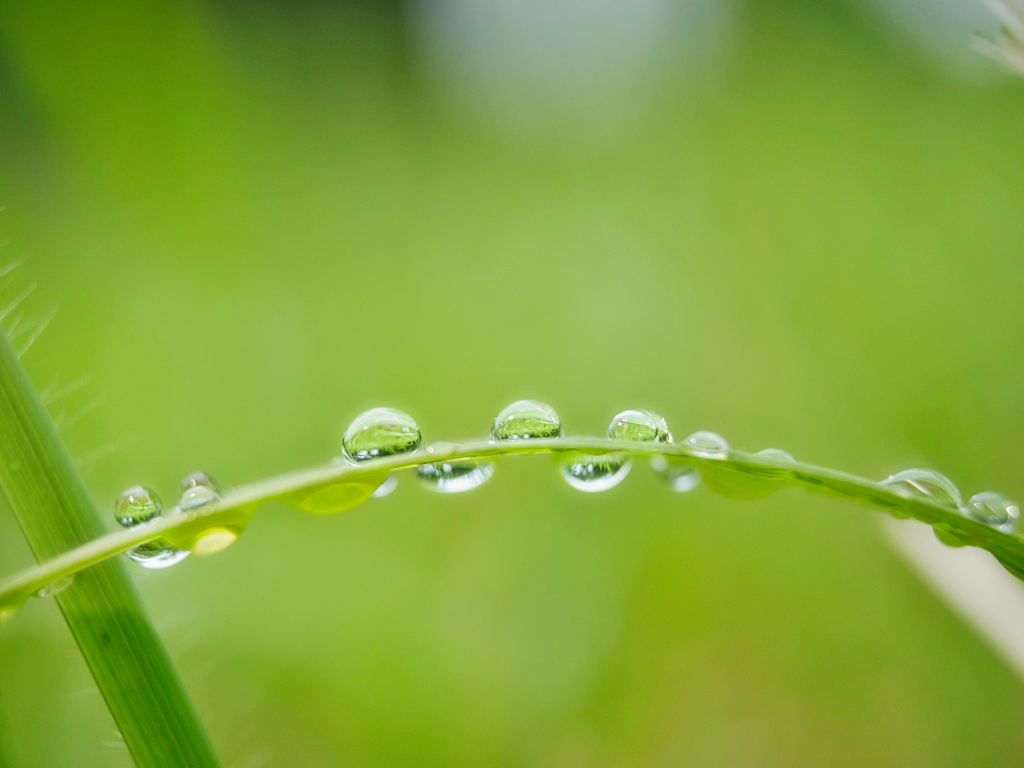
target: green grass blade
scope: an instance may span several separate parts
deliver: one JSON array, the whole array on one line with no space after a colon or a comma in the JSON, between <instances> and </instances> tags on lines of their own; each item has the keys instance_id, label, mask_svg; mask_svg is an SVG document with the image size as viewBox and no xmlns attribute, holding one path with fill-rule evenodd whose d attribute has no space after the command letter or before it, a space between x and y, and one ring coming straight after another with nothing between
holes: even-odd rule
<instances>
[{"instance_id":1,"label":"green grass blade","mask_svg":"<svg viewBox=\"0 0 1024 768\"><path fill-rule=\"evenodd\" d=\"M178 546L203 554L203 539L210 531L242 532L258 506L276 499L306 511L339 512L363 502L390 472L444 460L495 459L506 455L578 451L590 454L621 452L639 458L660 455L672 461L693 466L701 471L707 484L726 497L755 499L786 486L810 493L841 498L914 518L956 536L966 544L987 549L1013 574L1024 579L1024 537L995 529L965 516L957 510L919 497L911 497L871 480L800 462L783 462L740 451L729 451L723 457L705 458L682 445L617 442L605 438L569 437L501 442L482 441L462 444L440 443L414 453L366 461L358 465L334 464L278 476L227 491L219 502L186 512L175 509L165 516L133 529L109 534L0 582L0 608L25 600L25 596L58 578L101 562L143 542L162 536ZM330 508L316 509L309 499L331 498Z\"/></svg>"},{"instance_id":2,"label":"green grass blade","mask_svg":"<svg viewBox=\"0 0 1024 768\"><path fill-rule=\"evenodd\" d=\"M77 574L73 584L55 598L134 760L140 768L205 767L218 765L214 752L166 652L153 627L122 561L109 559ZM105 535L105 528L72 459L6 336L0 333L0 484L11 502L20 525L37 560L51 559Z\"/></svg>"}]
</instances>

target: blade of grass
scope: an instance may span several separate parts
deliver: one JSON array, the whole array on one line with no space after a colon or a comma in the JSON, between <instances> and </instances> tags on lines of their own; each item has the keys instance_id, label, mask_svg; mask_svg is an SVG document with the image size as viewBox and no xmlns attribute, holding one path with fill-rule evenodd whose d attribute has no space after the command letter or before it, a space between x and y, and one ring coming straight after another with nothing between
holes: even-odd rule
<instances>
[{"instance_id":1,"label":"blade of grass","mask_svg":"<svg viewBox=\"0 0 1024 768\"><path fill-rule=\"evenodd\" d=\"M122 561L109 559L76 576L74 583L55 598L132 756L139 768L195 767L204 768L218 765L214 752L168 656L149 619ZM0 333L0 485L10 501L23 532L37 560L48 560L105 535L105 527L69 454L9 340Z\"/></svg>"},{"instance_id":2,"label":"blade of grass","mask_svg":"<svg viewBox=\"0 0 1024 768\"><path fill-rule=\"evenodd\" d=\"M165 516L133 529L109 534L0 582L0 614L6 606L16 606L34 591L60 577L72 574L154 538L165 537L178 546L202 553L201 541L205 532L214 529L241 532L259 505L278 500L303 508L314 494L332 489L345 491L335 494L334 513L360 504L393 471L445 460L492 459L506 455L578 451L591 454L617 452L639 457L660 455L696 467L727 496L722 484L729 483L750 499L764 494L757 487L773 489L786 485L814 494L831 496L906 515L955 535L968 544L988 550L1015 576L1024 576L1024 537L999 531L962 515L958 510L918 497L911 497L871 480L800 462L784 462L739 451L730 451L722 458L703 458L683 445L618 442L601 438L571 437L507 442L482 441L462 444L440 443L415 453L367 461L357 465L335 464L277 476L227 491L220 501L186 512L175 509Z\"/></svg>"}]
</instances>

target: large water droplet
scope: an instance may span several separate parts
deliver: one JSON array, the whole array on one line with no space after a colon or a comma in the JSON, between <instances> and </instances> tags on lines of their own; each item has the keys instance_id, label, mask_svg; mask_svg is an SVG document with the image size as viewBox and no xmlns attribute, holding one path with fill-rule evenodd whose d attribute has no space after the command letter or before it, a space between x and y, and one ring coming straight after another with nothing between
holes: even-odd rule
<instances>
[{"instance_id":1,"label":"large water droplet","mask_svg":"<svg viewBox=\"0 0 1024 768\"><path fill-rule=\"evenodd\" d=\"M396 474L391 473L384 482L379 485L370 495L374 498L383 498L391 494L396 488L398 484L398 478Z\"/></svg>"},{"instance_id":2,"label":"large water droplet","mask_svg":"<svg viewBox=\"0 0 1024 768\"><path fill-rule=\"evenodd\" d=\"M380 457L392 456L417 450L422 445L422 437L418 426L412 417L400 410L388 408L375 408L359 415L343 433L343 453L352 462L361 462Z\"/></svg>"},{"instance_id":3,"label":"large water droplet","mask_svg":"<svg viewBox=\"0 0 1024 768\"><path fill-rule=\"evenodd\" d=\"M460 493L476 488L488 480L493 474L495 466L494 461L468 460L452 460L417 466L416 473L423 485L432 490L443 493Z\"/></svg>"},{"instance_id":4,"label":"large water droplet","mask_svg":"<svg viewBox=\"0 0 1024 768\"><path fill-rule=\"evenodd\" d=\"M629 441L651 443L669 443L673 441L665 420L657 414L642 410L630 409L621 412L612 419L607 431L607 436L611 439L619 441Z\"/></svg>"},{"instance_id":5,"label":"large water droplet","mask_svg":"<svg viewBox=\"0 0 1024 768\"><path fill-rule=\"evenodd\" d=\"M603 455L589 455L574 451L566 451L555 456L560 472L569 485L577 489L588 492L599 492L607 490L619 484L629 472L632 464L620 453L610 453Z\"/></svg>"},{"instance_id":6,"label":"large water droplet","mask_svg":"<svg viewBox=\"0 0 1024 768\"><path fill-rule=\"evenodd\" d=\"M969 517L1005 532L1012 532L1016 527L1020 514L1019 506L1008 498L996 492L981 492L971 497L965 508L965 512Z\"/></svg>"},{"instance_id":7,"label":"large water droplet","mask_svg":"<svg viewBox=\"0 0 1024 768\"><path fill-rule=\"evenodd\" d=\"M700 485L702 478L700 471L691 465L674 460L662 455L651 458L651 466L675 493L683 493L691 491Z\"/></svg>"},{"instance_id":8,"label":"large water droplet","mask_svg":"<svg viewBox=\"0 0 1024 768\"><path fill-rule=\"evenodd\" d=\"M556 438L561 437L561 425L557 414L551 406L532 400L520 400L511 404L501 411L495 419L491 433L494 440L506 440Z\"/></svg>"},{"instance_id":9,"label":"large water droplet","mask_svg":"<svg viewBox=\"0 0 1024 768\"><path fill-rule=\"evenodd\" d=\"M162 515L161 503L155 493L141 486L132 486L121 493L115 502L115 517L121 526L133 529ZM191 553L176 547L163 538L157 538L134 547L126 552L126 556L143 567L151 569L165 568L180 562Z\"/></svg>"},{"instance_id":10,"label":"large water droplet","mask_svg":"<svg viewBox=\"0 0 1024 768\"><path fill-rule=\"evenodd\" d=\"M921 468L914 468L899 472L882 481L881 485L892 488L904 496L911 498L925 499L943 505L953 507L959 507L961 500L960 492L950 479L933 470Z\"/></svg>"},{"instance_id":11,"label":"large water droplet","mask_svg":"<svg viewBox=\"0 0 1024 768\"><path fill-rule=\"evenodd\" d=\"M703 458L714 459L722 459L727 457L729 449L729 444L724 438L717 434L709 431L698 431L687 437L681 444L690 449L694 454Z\"/></svg>"},{"instance_id":12,"label":"large water droplet","mask_svg":"<svg viewBox=\"0 0 1024 768\"><path fill-rule=\"evenodd\" d=\"M33 593L35 597L43 598L52 597L66 590L74 582L74 573L58 578Z\"/></svg>"}]
</instances>

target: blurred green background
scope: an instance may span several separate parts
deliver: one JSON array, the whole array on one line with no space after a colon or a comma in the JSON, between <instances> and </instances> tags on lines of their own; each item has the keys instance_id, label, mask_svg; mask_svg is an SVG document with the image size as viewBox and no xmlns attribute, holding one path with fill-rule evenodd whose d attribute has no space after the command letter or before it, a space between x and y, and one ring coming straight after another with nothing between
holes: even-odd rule
<instances>
[{"instance_id":1,"label":"blurred green background","mask_svg":"<svg viewBox=\"0 0 1024 768\"><path fill-rule=\"evenodd\" d=\"M785 448L801 459L877 478L920 463L948 473L967 494L990 488L1023 498L1024 87L967 50L966 35L985 12L971 2L867 4L850 0L640 1L598 4L435 1L97 3L45 0L0 5L0 229L3 261L33 254L7 296L36 279L28 316L60 311L25 361L37 384L89 376L92 382L54 407L55 415L100 405L64 431L103 510L123 487L142 481L173 502L180 477L202 468L229 486L330 459L347 421L369 406L392 405L415 415L428 441L482 436L500 407L523 396L551 402L570 433L599 434L616 411L637 406L661 411L677 436L711 428L742 449ZM465 496L437 497L405 477L393 495L326 519L268 506L230 550L159 572L132 572L226 766L917 766L1020 765L1024 757L1022 682L926 588L889 546L873 512L786 492L760 502L728 502L703 489L674 496L643 466L608 494L572 492L543 457L506 459L489 484ZM13 766L130 766L130 759L54 603L36 600L0 631L0 759ZM0 511L0 561L6 574L32 561L7 508Z\"/></svg>"}]
</instances>

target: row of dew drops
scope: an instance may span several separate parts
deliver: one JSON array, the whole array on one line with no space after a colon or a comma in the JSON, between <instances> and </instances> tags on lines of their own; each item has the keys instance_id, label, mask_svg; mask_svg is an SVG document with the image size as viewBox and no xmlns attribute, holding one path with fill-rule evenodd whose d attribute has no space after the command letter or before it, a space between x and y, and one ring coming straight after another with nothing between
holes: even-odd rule
<instances>
[{"instance_id":1,"label":"row of dew drops","mask_svg":"<svg viewBox=\"0 0 1024 768\"><path fill-rule=\"evenodd\" d=\"M979 492L963 506L959 490L948 478L930 469L909 469L885 479L881 484L909 497L923 498L958 510L961 514L1006 533L1016 533L1020 507L999 493ZM344 432L342 442L343 460L353 463L414 452L422 446L422 434L412 416L392 408L376 408L360 414ZM587 492L601 492L615 487L629 474L633 460L619 452L591 455L575 450L556 453L557 467L569 486ZM495 419L490 435L493 441L561 438L563 434L557 411L545 403L522 399L504 408ZM483 485L494 473L495 461L486 459L460 459L419 465L414 470L423 486L441 493L461 493ZM672 445L673 439L665 420L654 412L632 409L617 413L608 426L607 436L614 441ZM161 502L154 492L142 486L133 486L120 493L115 503L115 520L129 530L162 515ZM191 553L159 537L129 550L126 556L147 569L165 568L180 562ZM218 483L202 471L187 475L181 486L180 511L194 510L220 499ZM650 463L673 491L690 492L702 482L702 473L696 468L656 454ZM725 439L712 432L698 430L681 443L694 454L705 459L726 459L730 448ZM229 547L238 534L220 528L203 538L205 554ZM766 449L755 454L781 467L796 460L780 449ZM56 594L70 585L74 576L65 577L38 591L40 598ZM949 546L962 546L966 543L950 532L935 528L936 537ZM393 473L373 494L376 498L388 495L398 483ZM768 492L782 485L784 475L777 475ZM897 517L907 517L898 511L891 511Z\"/></svg>"}]
</instances>

